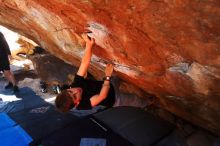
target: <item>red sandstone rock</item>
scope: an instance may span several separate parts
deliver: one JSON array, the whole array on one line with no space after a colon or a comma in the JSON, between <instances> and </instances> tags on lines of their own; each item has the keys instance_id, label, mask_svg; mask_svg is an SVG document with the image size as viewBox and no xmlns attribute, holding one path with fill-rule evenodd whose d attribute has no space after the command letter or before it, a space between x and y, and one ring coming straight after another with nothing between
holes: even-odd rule
<instances>
[{"instance_id":1,"label":"red sandstone rock","mask_svg":"<svg viewBox=\"0 0 220 146\"><path fill-rule=\"evenodd\" d=\"M33 0L24 1L16 0L4 1L0 0L0 24L1 24L33 40L54 55L71 64L78 66L83 52L84 43L80 37L80 35L87 25L93 33L92 35L96 40L97 44L94 49L94 54L90 71L94 76L98 77L106 62L111 62L115 64L115 69L116 73L120 78L129 82L137 86L146 92L159 96L160 102L160 106L183 118L220 135L220 104L219 100L220 96L220 27L220 4L219 0L205 1L179 0L144 1L136 0L120 1L86 0L67 0L63 1L55 0L43 0L45 1Z\"/></svg>"}]
</instances>

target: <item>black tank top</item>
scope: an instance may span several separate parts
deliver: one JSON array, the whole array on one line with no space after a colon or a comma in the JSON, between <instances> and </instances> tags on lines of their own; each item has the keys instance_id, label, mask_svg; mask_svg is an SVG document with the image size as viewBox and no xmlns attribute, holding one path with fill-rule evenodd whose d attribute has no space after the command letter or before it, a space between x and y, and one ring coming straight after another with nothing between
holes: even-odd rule
<instances>
[{"instance_id":1,"label":"black tank top","mask_svg":"<svg viewBox=\"0 0 220 146\"><path fill-rule=\"evenodd\" d=\"M90 109L92 108L90 100L91 97L97 94L99 94L102 87L102 85L104 81L98 81L90 79L85 79L81 76L77 75L76 74L73 82L71 86L72 87L78 87L82 88L82 99L80 103L77 107L77 109L82 110ZM110 88L107 97L98 105L102 105L108 107L112 107L114 105L115 101L115 93L114 88L112 84L110 84Z\"/></svg>"}]
</instances>

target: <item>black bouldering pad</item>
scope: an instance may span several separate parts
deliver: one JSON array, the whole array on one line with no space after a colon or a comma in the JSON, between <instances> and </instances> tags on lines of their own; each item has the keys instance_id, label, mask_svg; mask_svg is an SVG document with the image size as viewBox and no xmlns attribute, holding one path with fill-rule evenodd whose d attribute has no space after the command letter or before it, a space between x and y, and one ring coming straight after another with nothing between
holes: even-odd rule
<instances>
[{"instance_id":1,"label":"black bouldering pad","mask_svg":"<svg viewBox=\"0 0 220 146\"><path fill-rule=\"evenodd\" d=\"M37 145L40 143L41 139L54 132L55 131L63 128L70 123L74 121L79 119L79 117L74 116L70 114L64 114L57 111L53 105L48 104L44 104L44 105L37 106L17 112L12 113L8 113L9 117L18 125L22 127L30 136L33 140L31 144L29 145Z\"/></svg>"},{"instance_id":2,"label":"black bouldering pad","mask_svg":"<svg viewBox=\"0 0 220 146\"><path fill-rule=\"evenodd\" d=\"M117 107L106 110L102 112L100 112L94 115L95 118L103 123L111 129L116 133L128 140L133 144L136 146L149 146L153 145L169 134L175 127L174 125L158 117L156 117L147 112L140 108L136 107L120 106L122 107Z\"/></svg>"},{"instance_id":3,"label":"black bouldering pad","mask_svg":"<svg viewBox=\"0 0 220 146\"><path fill-rule=\"evenodd\" d=\"M87 146L85 145L92 146L133 146L132 144L117 134L113 132L100 123L94 119L92 118L86 117L74 123L73 123L67 127L61 130L55 132L51 135L46 138L42 141L42 145L45 146Z\"/></svg>"}]
</instances>

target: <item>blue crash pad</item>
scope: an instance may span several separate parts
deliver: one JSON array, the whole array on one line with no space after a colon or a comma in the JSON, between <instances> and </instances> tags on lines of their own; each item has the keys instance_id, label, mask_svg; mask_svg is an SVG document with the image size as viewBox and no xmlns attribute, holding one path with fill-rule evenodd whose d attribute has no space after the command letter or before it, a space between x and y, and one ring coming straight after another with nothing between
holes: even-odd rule
<instances>
[{"instance_id":1,"label":"blue crash pad","mask_svg":"<svg viewBox=\"0 0 220 146\"><path fill-rule=\"evenodd\" d=\"M16 123L5 113L0 113L0 130L14 126Z\"/></svg>"},{"instance_id":2,"label":"blue crash pad","mask_svg":"<svg viewBox=\"0 0 220 146\"><path fill-rule=\"evenodd\" d=\"M32 139L20 126L16 125L16 123L5 113L0 113L0 145L3 146L28 146Z\"/></svg>"},{"instance_id":3,"label":"blue crash pad","mask_svg":"<svg viewBox=\"0 0 220 146\"><path fill-rule=\"evenodd\" d=\"M32 140L32 138L19 126L13 126L15 127L7 128L5 129L0 131L0 145L3 146L29 146L29 144Z\"/></svg>"}]
</instances>

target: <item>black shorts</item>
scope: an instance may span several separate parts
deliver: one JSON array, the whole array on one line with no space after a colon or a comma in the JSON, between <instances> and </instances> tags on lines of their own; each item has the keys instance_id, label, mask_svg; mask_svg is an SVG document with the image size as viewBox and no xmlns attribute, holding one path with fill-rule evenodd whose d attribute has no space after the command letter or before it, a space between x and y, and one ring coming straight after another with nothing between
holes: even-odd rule
<instances>
[{"instance_id":1,"label":"black shorts","mask_svg":"<svg viewBox=\"0 0 220 146\"><path fill-rule=\"evenodd\" d=\"M5 58L0 58L0 71L10 70L10 63L8 57L3 57Z\"/></svg>"}]
</instances>

